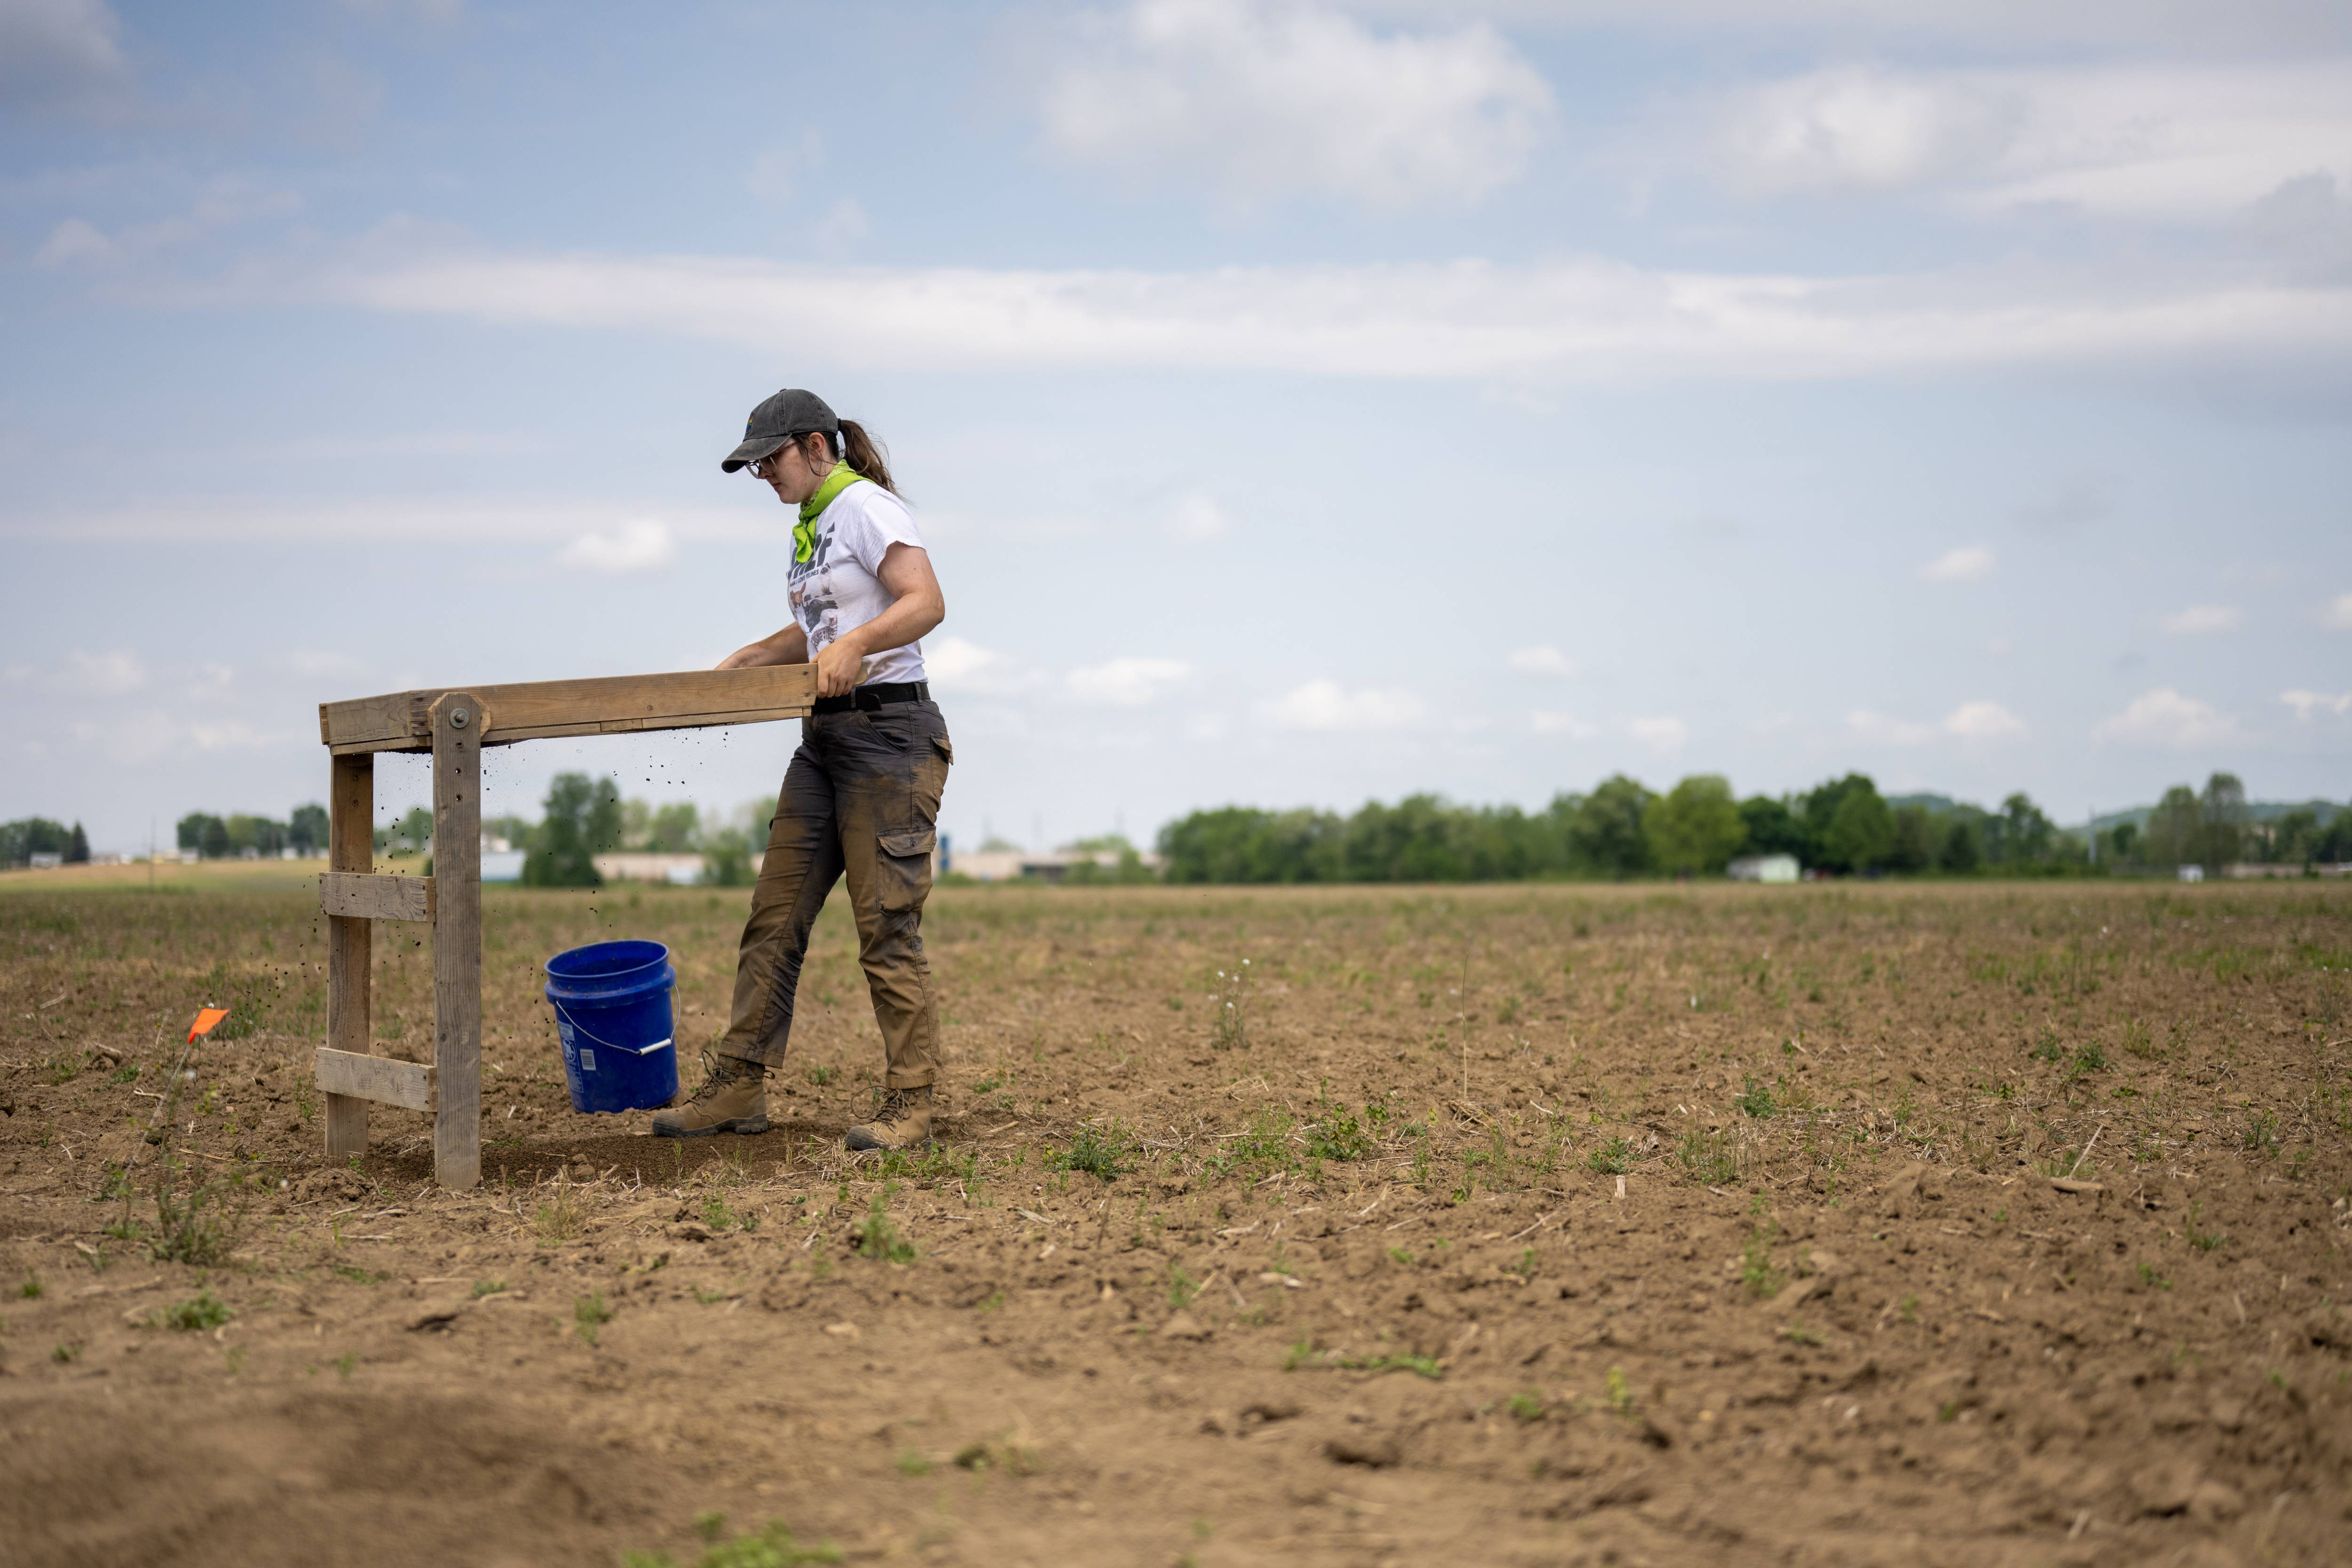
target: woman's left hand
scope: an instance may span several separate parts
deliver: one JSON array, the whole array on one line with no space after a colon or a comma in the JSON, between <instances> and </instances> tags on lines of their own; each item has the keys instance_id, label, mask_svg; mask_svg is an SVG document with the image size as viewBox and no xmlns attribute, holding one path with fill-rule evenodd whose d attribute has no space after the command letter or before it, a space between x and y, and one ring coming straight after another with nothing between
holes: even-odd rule
<instances>
[{"instance_id":1,"label":"woman's left hand","mask_svg":"<svg viewBox=\"0 0 2352 1568\"><path fill-rule=\"evenodd\" d=\"M849 637L829 643L815 658L816 695L820 697L836 697L847 694L858 684L864 660L862 651L852 646Z\"/></svg>"}]
</instances>

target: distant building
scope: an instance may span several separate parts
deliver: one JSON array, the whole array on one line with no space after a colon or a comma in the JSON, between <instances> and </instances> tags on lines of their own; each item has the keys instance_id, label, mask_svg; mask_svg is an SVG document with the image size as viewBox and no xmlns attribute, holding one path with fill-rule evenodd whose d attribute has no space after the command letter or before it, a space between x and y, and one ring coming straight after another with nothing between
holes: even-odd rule
<instances>
[{"instance_id":1,"label":"distant building","mask_svg":"<svg viewBox=\"0 0 2352 1568\"><path fill-rule=\"evenodd\" d=\"M1074 867L1087 863L1113 872L1121 863L1121 852L1114 849L1086 851L1066 849L1045 853L1013 850L956 851L950 865L955 873L985 882L1018 879L1059 882L1066 879ZM1161 862L1156 853L1141 852L1137 858L1144 868L1156 873Z\"/></svg>"},{"instance_id":2,"label":"distant building","mask_svg":"<svg viewBox=\"0 0 2352 1568\"><path fill-rule=\"evenodd\" d=\"M2200 883L2204 879L2204 870L2201 865L2192 864L2183 864L2179 867L2177 872L2178 879L2184 883Z\"/></svg>"},{"instance_id":3,"label":"distant building","mask_svg":"<svg viewBox=\"0 0 2352 1568\"><path fill-rule=\"evenodd\" d=\"M700 881L705 859L700 853L636 852L622 851L595 855L591 858L597 872L606 882L667 883L682 886Z\"/></svg>"},{"instance_id":4,"label":"distant building","mask_svg":"<svg viewBox=\"0 0 2352 1568\"><path fill-rule=\"evenodd\" d=\"M1741 857L1729 861L1726 874L1734 880L1765 883L1794 883L1801 879L1801 869L1796 858L1784 853Z\"/></svg>"},{"instance_id":5,"label":"distant building","mask_svg":"<svg viewBox=\"0 0 2352 1568\"><path fill-rule=\"evenodd\" d=\"M493 849L486 847L480 857L480 880L487 882L520 882L526 856L523 851L502 847ZM491 841L503 846L505 840Z\"/></svg>"},{"instance_id":6,"label":"distant building","mask_svg":"<svg viewBox=\"0 0 2352 1568\"><path fill-rule=\"evenodd\" d=\"M62 852L47 851L35 851L30 853L28 859L29 868L37 869L58 868L63 865Z\"/></svg>"}]
</instances>

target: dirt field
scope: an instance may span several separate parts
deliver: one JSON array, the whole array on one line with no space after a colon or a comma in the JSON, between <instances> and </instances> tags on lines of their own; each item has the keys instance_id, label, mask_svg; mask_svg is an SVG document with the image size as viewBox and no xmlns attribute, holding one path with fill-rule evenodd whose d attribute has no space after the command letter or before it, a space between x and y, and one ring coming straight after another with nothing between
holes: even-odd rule
<instances>
[{"instance_id":1,"label":"dirt field","mask_svg":"<svg viewBox=\"0 0 2352 1568\"><path fill-rule=\"evenodd\" d=\"M837 1135L872 1102L881 1054L838 903L821 928L773 1132L678 1145L569 1111L536 969L554 951L606 934L656 937L677 951L682 1046L719 1031L741 892L489 893L486 911L486 1186L462 1195L432 1187L425 1118L377 1108L369 1158L330 1167L305 1063L323 1027L323 942L312 893L287 884L72 887L52 875L0 884L0 1558L21 1564L751 1563L879 1559L979 1563L2326 1563L2351 1558L2352 889L2071 886L1238 890L942 889L928 925L949 1026L944 1145L919 1162L844 1157ZM378 930L378 1031L386 1052L430 1058L430 989L420 927ZM189 1014L206 1001L252 1026L170 1075Z\"/></svg>"}]
</instances>

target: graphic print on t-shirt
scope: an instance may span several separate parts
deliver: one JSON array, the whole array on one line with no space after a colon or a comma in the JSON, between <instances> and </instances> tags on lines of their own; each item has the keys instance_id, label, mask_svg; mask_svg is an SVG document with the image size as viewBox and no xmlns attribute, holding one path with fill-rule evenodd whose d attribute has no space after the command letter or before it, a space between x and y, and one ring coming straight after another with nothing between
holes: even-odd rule
<instances>
[{"instance_id":1,"label":"graphic print on t-shirt","mask_svg":"<svg viewBox=\"0 0 2352 1568\"><path fill-rule=\"evenodd\" d=\"M811 660L844 635L884 613L893 600L877 575L888 549L898 544L922 549L921 534L898 498L862 479L841 489L814 522L808 562L791 560L788 568L788 603L792 616L804 633ZM869 682L917 681L925 679L921 643L917 641L874 655L865 672Z\"/></svg>"},{"instance_id":2,"label":"graphic print on t-shirt","mask_svg":"<svg viewBox=\"0 0 2352 1568\"><path fill-rule=\"evenodd\" d=\"M820 520L810 563L793 562L788 576L790 607L794 619L802 626L812 658L838 637L838 601L825 572L835 536L832 518Z\"/></svg>"}]
</instances>

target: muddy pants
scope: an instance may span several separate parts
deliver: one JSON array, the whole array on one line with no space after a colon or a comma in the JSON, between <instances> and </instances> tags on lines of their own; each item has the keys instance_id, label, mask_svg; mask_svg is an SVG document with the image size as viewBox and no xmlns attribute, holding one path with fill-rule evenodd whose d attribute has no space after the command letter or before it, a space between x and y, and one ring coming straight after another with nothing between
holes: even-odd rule
<instances>
[{"instance_id":1,"label":"muddy pants","mask_svg":"<svg viewBox=\"0 0 2352 1568\"><path fill-rule=\"evenodd\" d=\"M887 1054L886 1088L912 1089L933 1084L940 1055L937 1011L919 931L921 910L931 884L935 824L953 751L938 705L926 700L809 717L785 776L740 945L730 1028L718 1047L719 1055L780 1067L785 1058L797 986L813 925L836 881L846 875L865 972Z\"/></svg>"}]
</instances>

